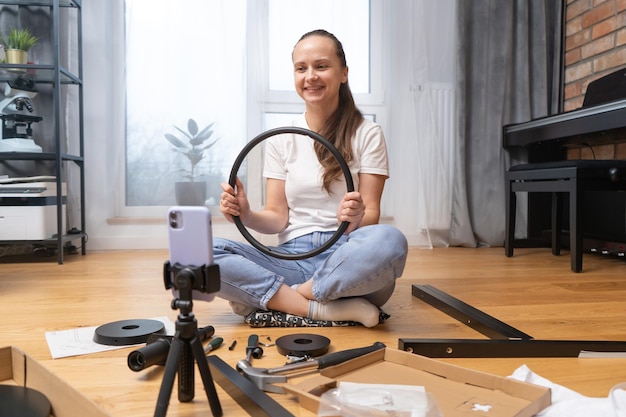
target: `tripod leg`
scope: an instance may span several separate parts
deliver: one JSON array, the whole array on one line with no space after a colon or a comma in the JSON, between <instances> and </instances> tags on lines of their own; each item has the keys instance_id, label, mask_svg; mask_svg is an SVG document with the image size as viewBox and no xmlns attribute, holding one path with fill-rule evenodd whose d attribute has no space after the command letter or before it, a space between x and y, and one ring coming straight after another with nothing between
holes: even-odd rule
<instances>
[{"instance_id":1,"label":"tripod leg","mask_svg":"<svg viewBox=\"0 0 626 417\"><path fill-rule=\"evenodd\" d=\"M165 417L170 399L182 351L183 343L179 338L179 332L177 331L171 343L166 362L162 383L157 401L154 417Z\"/></svg>"},{"instance_id":2,"label":"tripod leg","mask_svg":"<svg viewBox=\"0 0 626 417\"><path fill-rule=\"evenodd\" d=\"M194 358L192 354L192 349L187 340L183 345L181 349L178 371L178 398L180 402L189 402L193 400L195 392L195 377Z\"/></svg>"},{"instance_id":3,"label":"tripod leg","mask_svg":"<svg viewBox=\"0 0 626 417\"><path fill-rule=\"evenodd\" d=\"M221 417L223 414L221 406L210 370L206 356L200 340L198 337L194 337L190 344L199 369L205 390L213 416L217 417Z\"/></svg>"}]
</instances>

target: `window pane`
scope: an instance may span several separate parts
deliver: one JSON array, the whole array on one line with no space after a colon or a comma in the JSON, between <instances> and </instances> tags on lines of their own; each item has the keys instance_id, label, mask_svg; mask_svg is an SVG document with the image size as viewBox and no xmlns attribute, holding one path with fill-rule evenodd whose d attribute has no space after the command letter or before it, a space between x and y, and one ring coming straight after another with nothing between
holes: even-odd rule
<instances>
[{"instance_id":1,"label":"window pane","mask_svg":"<svg viewBox=\"0 0 626 417\"><path fill-rule=\"evenodd\" d=\"M370 26L369 9L369 0L309 0L305 1L283 0L269 0L269 16L268 20L269 34L269 89L277 91L293 91L293 67L291 59L291 53L296 42L306 32L317 29L324 29L334 34L342 42L350 71L350 85L353 93L369 93L370 89L369 75L370 50L369 33Z\"/></svg>"},{"instance_id":2,"label":"window pane","mask_svg":"<svg viewBox=\"0 0 626 417\"><path fill-rule=\"evenodd\" d=\"M246 3L242 1L223 0L219 1L191 0L176 3L169 0L126 0L126 206L167 206L175 204L174 183L188 178L192 162L166 139L166 134L178 137L184 144L190 144L183 132L188 132L188 120L193 119L200 130L212 123L214 134L203 146L219 138L213 147L204 151L204 157L193 170L197 181L207 181L207 205L217 204L221 191L220 184L227 180L234 160L246 142L246 96L244 86L245 70Z\"/></svg>"}]
</instances>

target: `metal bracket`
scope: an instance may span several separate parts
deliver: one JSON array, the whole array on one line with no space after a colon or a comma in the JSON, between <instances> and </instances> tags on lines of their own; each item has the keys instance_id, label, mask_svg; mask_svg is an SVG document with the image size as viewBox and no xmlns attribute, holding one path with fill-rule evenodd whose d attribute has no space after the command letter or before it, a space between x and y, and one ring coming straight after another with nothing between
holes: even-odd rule
<instances>
[{"instance_id":1,"label":"metal bracket","mask_svg":"<svg viewBox=\"0 0 626 417\"><path fill-rule=\"evenodd\" d=\"M434 339L400 338L398 346L400 350L435 358L480 358L543 357L579 357L584 352L626 352L626 341L588 341L566 340L538 340L475 308L429 285L412 285L412 295L423 300L438 309L490 338L491 339Z\"/></svg>"}]
</instances>

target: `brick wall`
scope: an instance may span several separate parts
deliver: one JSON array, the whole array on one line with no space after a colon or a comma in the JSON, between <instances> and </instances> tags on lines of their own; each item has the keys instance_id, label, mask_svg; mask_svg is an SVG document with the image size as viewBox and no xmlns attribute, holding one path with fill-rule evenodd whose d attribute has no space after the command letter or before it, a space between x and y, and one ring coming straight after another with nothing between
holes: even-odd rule
<instances>
[{"instance_id":1,"label":"brick wall","mask_svg":"<svg viewBox=\"0 0 626 417\"><path fill-rule=\"evenodd\" d=\"M565 64L564 111L574 110L581 107L586 89L588 84L594 80L626 66L626 0L567 0L566 17ZM619 143L614 145L593 146L593 154L589 148L573 149L569 151L569 159L592 159L594 155L598 159L626 159L626 143Z\"/></svg>"}]
</instances>

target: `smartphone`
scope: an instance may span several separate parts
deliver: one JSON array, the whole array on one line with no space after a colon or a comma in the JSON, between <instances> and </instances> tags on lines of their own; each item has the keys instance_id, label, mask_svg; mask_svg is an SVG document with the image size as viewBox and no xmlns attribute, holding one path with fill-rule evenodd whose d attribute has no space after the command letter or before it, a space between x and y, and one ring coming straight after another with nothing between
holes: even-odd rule
<instances>
[{"instance_id":1,"label":"smartphone","mask_svg":"<svg viewBox=\"0 0 626 417\"><path fill-rule=\"evenodd\" d=\"M167 214L169 249L169 262L171 266L178 264L184 267L202 267L206 271L211 271L217 266L213 264L213 253L211 215L208 208L201 206L174 206L169 209ZM180 355L178 366L178 399L182 402L190 402L194 397L194 362L194 355L191 344L183 344ZM208 273L202 277L194 276L191 297L194 301L200 299L211 302L215 297L214 292L205 292L206 288L219 288L219 275ZM174 295L177 300L179 289L175 284L171 287ZM173 283L177 280L172 275L169 282ZM202 291L197 290L199 284L203 287ZM181 306L181 315L185 314ZM185 291L185 298L190 294ZM187 286L188 280L183 280Z\"/></svg>"},{"instance_id":2,"label":"smartphone","mask_svg":"<svg viewBox=\"0 0 626 417\"><path fill-rule=\"evenodd\" d=\"M167 213L169 249L169 261L171 265L179 264L183 266L210 267L213 263L213 249L211 215L209 209L203 206L174 206L169 209ZM203 293L194 289L192 298L210 301L215 297L213 293Z\"/></svg>"}]
</instances>

